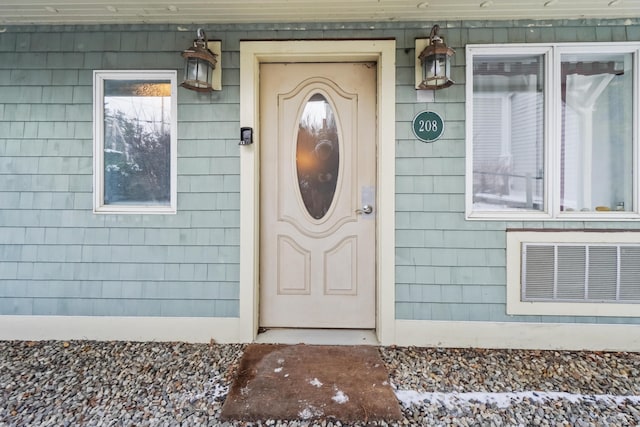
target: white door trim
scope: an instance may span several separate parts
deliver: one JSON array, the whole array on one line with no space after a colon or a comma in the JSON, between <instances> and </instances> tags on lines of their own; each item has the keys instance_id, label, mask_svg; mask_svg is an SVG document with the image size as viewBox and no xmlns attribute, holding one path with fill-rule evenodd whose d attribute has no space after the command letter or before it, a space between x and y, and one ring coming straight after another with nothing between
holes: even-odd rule
<instances>
[{"instance_id":1,"label":"white door trim","mask_svg":"<svg viewBox=\"0 0 640 427\"><path fill-rule=\"evenodd\" d=\"M240 43L240 126L254 128L254 144L240 147L240 341L253 342L257 335L259 302L259 209L260 191L259 184L260 168L259 89L259 64L266 62L336 62L376 61L378 66L377 87L377 132L378 138L377 161L377 227L376 252L377 256L376 279L376 334L381 344L392 344L395 340L395 44L395 40L332 40L328 41L249 41Z\"/></svg>"}]
</instances>

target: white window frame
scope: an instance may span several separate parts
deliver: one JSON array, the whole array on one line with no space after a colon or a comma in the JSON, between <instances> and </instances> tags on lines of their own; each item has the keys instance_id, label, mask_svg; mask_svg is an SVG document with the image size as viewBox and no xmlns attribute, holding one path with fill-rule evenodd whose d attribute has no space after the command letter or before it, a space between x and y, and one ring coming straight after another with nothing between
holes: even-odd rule
<instances>
[{"instance_id":1,"label":"white window frame","mask_svg":"<svg viewBox=\"0 0 640 427\"><path fill-rule=\"evenodd\" d=\"M466 144L465 215L468 220L567 221L627 221L640 219L640 145L638 136L640 132L640 43L634 42L614 43L495 44L466 45ZM561 112L561 55L570 53L631 53L633 57L633 74L632 78L633 92L632 106L633 110L632 123L633 131L632 148L634 155L632 164L633 172L633 206L631 211L619 212L572 212L560 211L560 179L561 161L560 154L561 124L560 120ZM473 58L478 55L524 55L542 55L544 59L544 117L545 128L543 132L544 166L544 211L478 211L473 208Z\"/></svg>"},{"instance_id":2,"label":"white window frame","mask_svg":"<svg viewBox=\"0 0 640 427\"><path fill-rule=\"evenodd\" d=\"M93 209L94 213L107 214L175 214L177 210L177 72L173 70L94 70L93 77L93 136L94 142L93 146L94 204ZM171 87L170 145L170 204L156 205L128 205L104 204L104 80L169 80Z\"/></svg>"}]
</instances>

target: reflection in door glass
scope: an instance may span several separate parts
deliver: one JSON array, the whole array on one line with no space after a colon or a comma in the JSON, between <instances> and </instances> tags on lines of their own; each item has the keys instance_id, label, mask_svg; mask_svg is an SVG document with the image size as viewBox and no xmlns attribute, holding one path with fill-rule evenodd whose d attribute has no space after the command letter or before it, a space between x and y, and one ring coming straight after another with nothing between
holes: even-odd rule
<instances>
[{"instance_id":1,"label":"reflection in door glass","mask_svg":"<svg viewBox=\"0 0 640 427\"><path fill-rule=\"evenodd\" d=\"M339 167L339 144L334 112L324 96L320 94L314 94L307 103L300 120L297 141L296 159L298 182L304 204L310 215L317 220L324 217L332 203L336 189Z\"/></svg>"}]
</instances>

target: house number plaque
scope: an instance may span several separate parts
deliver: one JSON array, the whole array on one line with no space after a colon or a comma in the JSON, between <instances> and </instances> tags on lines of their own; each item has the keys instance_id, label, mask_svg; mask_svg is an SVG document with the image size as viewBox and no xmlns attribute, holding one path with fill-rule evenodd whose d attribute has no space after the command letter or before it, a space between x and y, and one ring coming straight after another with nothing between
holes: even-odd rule
<instances>
[{"instance_id":1,"label":"house number plaque","mask_svg":"<svg viewBox=\"0 0 640 427\"><path fill-rule=\"evenodd\" d=\"M444 121L438 113L431 111L424 111L417 114L413 120L413 126L412 126L414 135L420 140L424 142L433 142L437 140L442 136L444 129Z\"/></svg>"}]
</instances>

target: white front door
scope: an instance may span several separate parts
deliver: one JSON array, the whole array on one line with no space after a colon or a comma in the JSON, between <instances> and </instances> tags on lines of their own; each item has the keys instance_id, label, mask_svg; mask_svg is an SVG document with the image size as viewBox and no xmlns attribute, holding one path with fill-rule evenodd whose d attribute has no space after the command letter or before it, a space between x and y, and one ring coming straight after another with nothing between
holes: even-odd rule
<instances>
[{"instance_id":1,"label":"white front door","mask_svg":"<svg viewBox=\"0 0 640 427\"><path fill-rule=\"evenodd\" d=\"M376 145L376 63L322 63L260 64L260 79L260 327L349 328L374 328L376 320Z\"/></svg>"}]
</instances>

